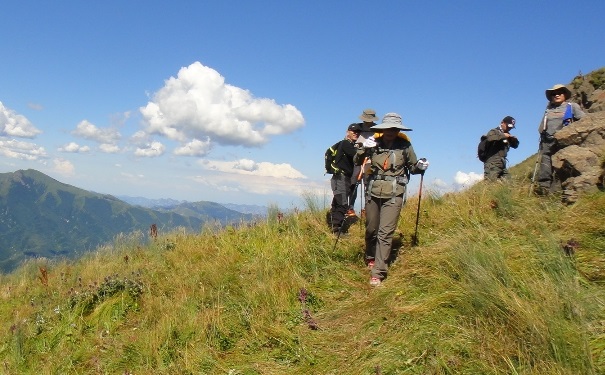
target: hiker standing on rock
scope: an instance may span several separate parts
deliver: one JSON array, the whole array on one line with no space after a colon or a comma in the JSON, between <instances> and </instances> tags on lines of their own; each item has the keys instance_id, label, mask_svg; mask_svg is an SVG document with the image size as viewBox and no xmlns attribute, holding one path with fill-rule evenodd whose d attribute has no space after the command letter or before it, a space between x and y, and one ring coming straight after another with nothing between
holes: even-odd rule
<instances>
[{"instance_id":1,"label":"hiker standing on rock","mask_svg":"<svg viewBox=\"0 0 605 375\"><path fill-rule=\"evenodd\" d=\"M536 194L543 195L559 191L561 189L560 184L553 176L552 163L552 155L558 151L556 140L553 135L565 126L574 121L583 118L585 114L577 103L570 102L571 92L567 87L561 84L556 84L552 88L545 90L545 96L549 102L546 108L543 119L539 126L540 140L540 162L539 171L537 176L538 186L536 190Z\"/></svg>"},{"instance_id":2,"label":"hiker standing on rock","mask_svg":"<svg viewBox=\"0 0 605 375\"><path fill-rule=\"evenodd\" d=\"M519 146L519 140L514 136L510 134L510 131L515 128L515 119L510 116L506 116L502 120L499 126L489 131L486 135L486 150L487 158L484 164L484 178L489 181L495 181L498 179L506 179L511 178L506 167L507 161L507 156L508 152L511 147L515 149Z\"/></svg>"},{"instance_id":3,"label":"hiker standing on rock","mask_svg":"<svg viewBox=\"0 0 605 375\"><path fill-rule=\"evenodd\" d=\"M381 124L373 126L372 129L382 134L378 138L370 137L363 142L363 147L357 151L354 159L355 164L359 165L369 158L371 171L368 181L366 200L366 215L365 250L366 262L371 269L370 285L377 286L387 277L388 262L390 257L393 237L401 210L405 202L406 192L409 175L424 173L430 163L424 159L418 160L408 137L399 131L408 131L413 130L403 125L401 116L396 113L386 113Z\"/></svg>"},{"instance_id":4,"label":"hiker standing on rock","mask_svg":"<svg viewBox=\"0 0 605 375\"><path fill-rule=\"evenodd\" d=\"M333 194L333 198L329 215L329 219L332 231L335 233L346 233L348 225L343 226L345 218L348 212L352 207L353 194L355 182L352 177L354 167L353 158L356 153L355 143L358 138L361 128L359 124L353 123L347 129L345 139L333 146L337 148L334 163L334 172L331 179L331 187Z\"/></svg>"}]
</instances>

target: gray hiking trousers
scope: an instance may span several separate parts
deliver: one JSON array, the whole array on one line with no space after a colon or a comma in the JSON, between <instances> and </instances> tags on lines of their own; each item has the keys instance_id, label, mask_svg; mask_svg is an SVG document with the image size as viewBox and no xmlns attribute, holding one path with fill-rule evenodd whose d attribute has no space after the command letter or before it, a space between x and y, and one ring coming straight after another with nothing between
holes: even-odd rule
<instances>
[{"instance_id":1,"label":"gray hiking trousers","mask_svg":"<svg viewBox=\"0 0 605 375\"><path fill-rule=\"evenodd\" d=\"M366 252L366 260L374 259L375 263L372 269L372 277L376 277L382 280L387 276L388 263L391 255L393 236L397 227L399 216L404 203L403 196L397 196L390 198L381 198L371 197L366 200L366 230L365 234Z\"/></svg>"}]
</instances>

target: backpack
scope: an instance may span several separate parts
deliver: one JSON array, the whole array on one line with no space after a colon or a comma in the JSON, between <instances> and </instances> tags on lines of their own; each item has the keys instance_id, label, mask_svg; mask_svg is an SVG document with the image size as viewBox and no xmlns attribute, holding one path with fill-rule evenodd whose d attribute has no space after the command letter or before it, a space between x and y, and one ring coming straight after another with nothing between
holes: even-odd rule
<instances>
[{"instance_id":1,"label":"backpack","mask_svg":"<svg viewBox=\"0 0 605 375\"><path fill-rule=\"evenodd\" d=\"M490 153L491 144L490 143L487 139L487 135L482 135L480 139L480 141L477 148L477 156L481 162L486 162L489 157L491 156Z\"/></svg>"},{"instance_id":2,"label":"backpack","mask_svg":"<svg viewBox=\"0 0 605 375\"><path fill-rule=\"evenodd\" d=\"M340 160L343 154L341 145L343 141L340 141L335 144L327 149L324 156L325 162L325 173L330 174L336 174L340 172L340 170L337 166L337 164Z\"/></svg>"}]
</instances>

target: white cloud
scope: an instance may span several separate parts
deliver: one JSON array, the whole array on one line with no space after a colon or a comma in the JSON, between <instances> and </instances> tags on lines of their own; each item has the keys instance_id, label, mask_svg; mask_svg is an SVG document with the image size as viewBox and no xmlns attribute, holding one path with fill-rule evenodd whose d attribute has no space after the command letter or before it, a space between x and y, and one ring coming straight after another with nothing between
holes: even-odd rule
<instances>
[{"instance_id":1,"label":"white cloud","mask_svg":"<svg viewBox=\"0 0 605 375\"><path fill-rule=\"evenodd\" d=\"M113 128L107 128L103 129L99 128L85 119L77 125L76 129L70 133L74 135L86 139L101 143L113 144L120 140L121 136L117 129Z\"/></svg>"},{"instance_id":2,"label":"white cloud","mask_svg":"<svg viewBox=\"0 0 605 375\"><path fill-rule=\"evenodd\" d=\"M86 153L90 151L90 147L88 146L81 146L74 142L71 142L59 148L58 149L59 152L74 153Z\"/></svg>"},{"instance_id":3,"label":"white cloud","mask_svg":"<svg viewBox=\"0 0 605 375\"><path fill-rule=\"evenodd\" d=\"M192 177L192 179L198 183L213 189L223 192L240 192L243 194L255 194L273 196L275 195L300 197L303 193L311 190L316 191L322 191L326 189L322 184L303 179L297 179L250 174L246 175L242 174L232 173L209 172L202 175Z\"/></svg>"},{"instance_id":4,"label":"white cloud","mask_svg":"<svg viewBox=\"0 0 605 375\"><path fill-rule=\"evenodd\" d=\"M256 98L248 91L225 83L224 78L216 71L197 62L189 66L180 69L176 78L172 77L165 81L164 87L154 94L152 101L140 109L145 125L145 131L149 134L158 134L183 143L190 139L208 139L213 142L226 145L258 146L268 142L270 136L289 133L304 126L304 118L298 109L290 104L280 105L270 98Z\"/></svg>"},{"instance_id":5,"label":"white cloud","mask_svg":"<svg viewBox=\"0 0 605 375\"><path fill-rule=\"evenodd\" d=\"M137 156L144 157L152 157L161 156L164 152L165 150L165 146L159 142L153 142L151 143L141 147L137 147L135 151L135 155Z\"/></svg>"},{"instance_id":6,"label":"white cloud","mask_svg":"<svg viewBox=\"0 0 605 375\"><path fill-rule=\"evenodd\" d=\"M130 142L136 145L142 145L149 142L150 138L149 135L142 131L137 131L137 132L133 134L130 138Z\"/></svg>"},{"instance_id":7,"label":"white cloud","mask_svg":"<svg viewBox=\"0 0 605 375\"><path fill-rule=\"evenodd\" d=\"M53 170L58 173L65 176L73 176L75 171L75 167L74 166L70 161L63 159L54 159L53 162L54 165Z\"/></svg>"},{"instance_id":8,"label":"white cloud","mask_svg":"<svg viewBox=\"0 0 605 375\"><path fill-rule=\"evenodd\" d=\"M6 135L11 136L25 138L32 138L43 132L36 128L27 118L4 106L2 102L0 102L0 136Z\"/></svg>"},{"instance_id":9,"label":"white cloud","mask_svg":"<svg viewBox=\"0 0 605 375\"><path fill-rule=\"evenodd\" d=\"M202 156L207 155L212 147L210 141L209 137L207 137L205 142L197 139L192 140L191 142L187 143L182 146L175 149L174 152L175 155L184 156Z\"/></svg>"},{"instance_id":10,"label":"white cloud","mask_svg":"<svg viewBox=\"0 0 605 375\"><path fill-rule=\"evenodd\" d=\"M477 182L483 180L483 174L478 174L474 172L464 173L466 172L457 171L454 177L454 182L459 189L466 188L471 186Z\"/></svg>"},{"instance_id":11,"label":"white cloud","mask_svg":"<svg viewBox=\"0 0 605 375\"><path fill-rule=\"evenodd\" d=\"M38 160L42 158L46 158L47 156L45 149L33 143L14 140L4 140L0 139L0 154L9 158L13 158L18 159L32 161Z\"/></svg>"},{"instance_id":12,"label":"white cloud","mask_svg":"<svg viewBox=\"0 0 605 375\"><path fill-rule=\"evenodd\" d=\"M450 192L455 192L463 190L473 185L479 181L483 180L483 175L473 172L466 173L459 171L454 175L453 182L449 183L441 179L437 178L431 181L428 184L427 188L433 192L440 194L444 194Z\"/></svg>"},{"instance_id":13,"label":"white cloud","mask_svg":"<svg viewBox=\"0 0 605 375\"><path fill-rule=\"evenodd\" d=\"M118 153L120 150L119 146L118 146L114 144L108 144L104 143L99 146L99 150L105 153L109 153L111 154Z\"/></svg>"},{"instance_id":14,"label":"white cloud","mask_svg":"<svg viewBox=\"0 0 605 375\"><path fill-rule=\"evenodd\" d=\"M227 173L248 175L252 175L262 177L269 177L293 179L306 179L306 176L304 175L287 163L277 164L266 162L257 162L247 159L241 159L234 162L215 161L203 160L200 164L204 169Z\"/></svg>"},{"instance_id":15,"label":"white cloud","mask_svg":"<svg viewBox=\"0 0 605 375\"><path fill-rule=\"evenodd\" d=\"M324 184L310 180L300 172L288 164L275 164L268 162L257 162L247 159L242 159L235 161L227 162L223 161L201 160L197 163L206 171L199 176L191 177L194 181L207 187L222 192L235 192L248 194L292 196L300 197L305 191L325 191Z\"/></svg>"}]
</instances>

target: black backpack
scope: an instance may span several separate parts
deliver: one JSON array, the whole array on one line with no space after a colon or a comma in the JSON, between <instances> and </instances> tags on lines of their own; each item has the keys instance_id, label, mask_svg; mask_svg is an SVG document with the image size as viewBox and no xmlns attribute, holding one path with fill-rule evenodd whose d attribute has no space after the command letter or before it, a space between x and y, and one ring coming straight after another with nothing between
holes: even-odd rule
<instances>
[{"instance_id":1,"label":"black backpack","mask_svg":"<svg viewBox=\"0 0 605 375\"><path fill-rule=\"evenodd\" d=\"M337 166L337 164L340 160L343 154L341 144L342 146L342 141L340 141L335 144L327 149L325 152L325 173L330 174L336 174L340 172L340 170Z\"/></svg>"},{"instance_id":2,"label":"black backpack","mask_svg":"<svg viewBox=\"0 0 605 375\"><path fill-rule=\"evenodd\" d=\"M491 156L490 153L491 143L487 140L487 136L486 135L482 135L479 142L477 150L477 156L481 162L486 162L489 157Z\"/></svg>"}]
</instances>

